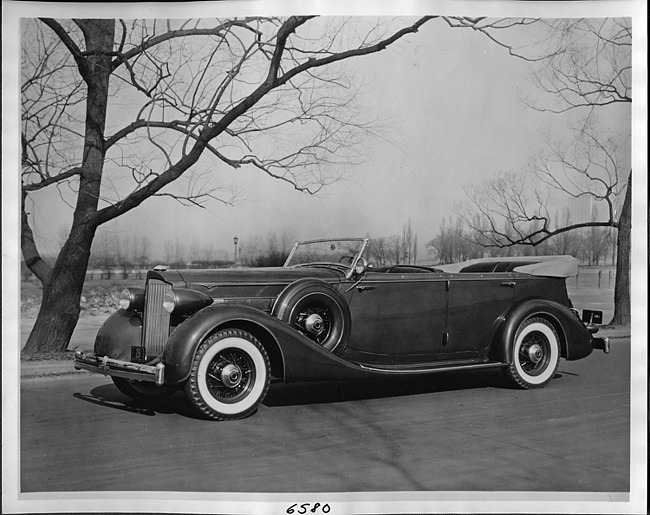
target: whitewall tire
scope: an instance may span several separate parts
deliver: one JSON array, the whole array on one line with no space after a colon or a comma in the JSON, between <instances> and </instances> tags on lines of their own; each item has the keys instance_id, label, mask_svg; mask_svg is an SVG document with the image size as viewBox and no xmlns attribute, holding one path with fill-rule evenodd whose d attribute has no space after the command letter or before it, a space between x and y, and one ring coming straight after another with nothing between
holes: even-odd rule
<instances>
[{"instance_id":1,"label":"whitewall tire","mask_svg":"<svg viewBox=\"0 0 650 515\"><path fill-rule=\"evenodd\" d=\"M188 399L201 414L208 418L216 420L230 420L243 418L252 414L263 400L268 390L270 382L270 361L264 348L256 338L246 331L235 329L226 329L217 332L206 339L199 347L194 358L190 375L185 387Z\"/></svg>"},{"instance_id":2,"label":"whitewall tire","mask_svg":"<svg viewBox=\"0 0 650 515\"><path fill-rule=\"evenodd\" d=\"M556 330L546 319L539 317L533 317L524 321L517 330L512 350L512 360L506 371L507 376L518 386L525 389L541 388L553 378L557 369L560 358L560 346L559 337Z\"/></svg>"}]
</instances>

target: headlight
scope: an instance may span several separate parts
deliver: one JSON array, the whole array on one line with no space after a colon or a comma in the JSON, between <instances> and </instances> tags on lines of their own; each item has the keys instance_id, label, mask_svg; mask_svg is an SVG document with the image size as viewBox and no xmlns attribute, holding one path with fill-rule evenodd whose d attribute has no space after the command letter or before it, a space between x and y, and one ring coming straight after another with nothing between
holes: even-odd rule
<instances>
[{"instance_id":1,"label":"headlight","mask_svg":"<svg viewBox=\"0 0 650 515\"><path fill-rule=\"evenodd\" d=\"M171 314L174 310L176 303L176 298L173 291L170 290L165 293L163 299L163 307L167 312Z\"/></svg>"},{"instance_id":2,"label":"headlight","mask_svg":"<svg viewBox=\"0 0 650 515\"><path fill-rule=\"evenodd\" d=\"M213 303L213 299L209 296L201 292L195 290L181 289L175 289L166 292L163 298L163 307L169 314L180 315L189 314L197 311Z\"/></svg>"},{"instance_id":3,"label":"headlight","mask_svg":"<svg viewBox=\"0 0 650 515\"><path fill-rule=\"evenodd\" d=\"M119 307L123 310L135 311L139 311L143 309L144 303L144 289L140 288L128 288L121 291L119 299Z\"/></svg>"}]
</instances>

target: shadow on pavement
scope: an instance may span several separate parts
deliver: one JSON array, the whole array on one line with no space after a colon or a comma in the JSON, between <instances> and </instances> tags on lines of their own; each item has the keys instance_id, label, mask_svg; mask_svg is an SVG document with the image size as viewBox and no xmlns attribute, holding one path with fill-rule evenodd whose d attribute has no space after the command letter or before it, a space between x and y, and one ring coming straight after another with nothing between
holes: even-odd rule
<instances>
[{"instance_id":1,"label":"shadow on pavement","mask_svg":"<svg viewBox=\"0 0 650 515\"><path fill-rule=\"evenodd\" d=\"M321 404L427 394L439 392L492 388L509 389L515 388L506 378L500 369L451 372L427 376L381 380L345 382L306 382L285 384L280 382L272 383L263 403L266 407ZM74 397L80 400L109 408L141 415L154 416L158 414L178 414L187 418L203 419L192 407L181 390L168 398L153 400L133 400L123 394L111 383L93 388L89 394L75 393ZM556 379L563 375L556 372Z\"/></svg>"},{"instance_id":2,"label":"shadow on pavement","mask_svg":"<svg viewBox=\"0 0 650 515\"><path fill-rule=\"evenodd\" d=\"M78 399L98 405L109 408L141 415L154 416L157 414L178 414L185 417L198 419L202 418L191 407L183 393L179 391L168 398L152 400L134 400L122 394L112 383L92 388L90 394L74 393L73 396Z\"/></svg>"},{"instance_id":3,"label":"shadow on pavement","mask_svg":"<svg viewBox=\"0 0 650 515\"><path fill-rule=\"evenodd\" d=\"M292 383L288 384L282 383L272 384L263 404L267 406L284 406L341 402L413 395L478 388L510 388L510 384L499 368L490 370L453 372L417 377L381 380L346 382Z\"/></svg>"}]
</instances>

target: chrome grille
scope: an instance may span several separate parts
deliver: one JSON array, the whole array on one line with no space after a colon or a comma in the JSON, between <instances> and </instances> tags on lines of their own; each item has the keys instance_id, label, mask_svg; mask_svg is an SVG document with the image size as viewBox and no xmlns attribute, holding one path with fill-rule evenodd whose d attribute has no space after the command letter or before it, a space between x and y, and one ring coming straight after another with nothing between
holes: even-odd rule
<instances>
[{"instance_id":1,"label":"chrome grille","mask_svg":"<svg viewBox=\"0 0 650 515\"><path fill-rule=\"evenodd\" d=\"M163 302L164 294L171 289L171 285L159 279L148 279L146 287L143 325L142 346L144 347L146 356L150 359L161 354L169 335L170 325L170 315L163 307Z\"/></svg>"}]
</instances>

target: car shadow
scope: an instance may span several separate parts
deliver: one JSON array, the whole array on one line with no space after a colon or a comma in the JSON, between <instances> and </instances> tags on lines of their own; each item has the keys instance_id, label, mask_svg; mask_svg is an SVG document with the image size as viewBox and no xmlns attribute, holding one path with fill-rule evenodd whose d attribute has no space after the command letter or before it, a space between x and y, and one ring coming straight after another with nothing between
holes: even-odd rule
<instances>
[{"instance_id":1,"label":"car shadow","mask_svg":"<svg viewBox=\"0 0 650 515\"><path fill-rule=\"evenodd\" d=\"M275 382L271 384L263 403L266 407L322 404L435 393L441 392L491 388L504 389L516 388L505 376L499 368L482 370L447 372L435 375L377 380L338 382L311 382L289 383ZM151 400L133 400L121 393L113 384L109 383L92 389L89 394L76 393L72 394L77 399L104 407L146 416L154 416L158 414L176 414L189 418L206 420L194 410L181 390L166 398ZM563 376L558 372L555 379Z\"/></svg>"},{"instance_id":2,"label":"car shadow","mask_svg":"<svg viewBox=\"0 0 650 515\"><path fill-rule=\"evenodd\" d=\"M511 388L510 384L500 369L488 369L490 370L448 372L436 375L378 380L343 382L292 383L276 383L272 384L263 404L267 406L285 406L307 404L329 403L423 394L459 390L486 388Z\"/></svg>"},{"instance_id":3,"label":"car shadow","mask_svg":"<svg viewBox=\"0 0 650 515\"><path fill-rule=\"evenodd\" d=\"M181 390L168 397L159 399L135 400L130 398L123 394L111 383L92 388L89 394L75 393L72 395L77 399L104 407L128 412L139 415L154 416L157 414L178 414L185 417L197 419L203 418L194 411Z\"/></svg>"}]
</instances>

